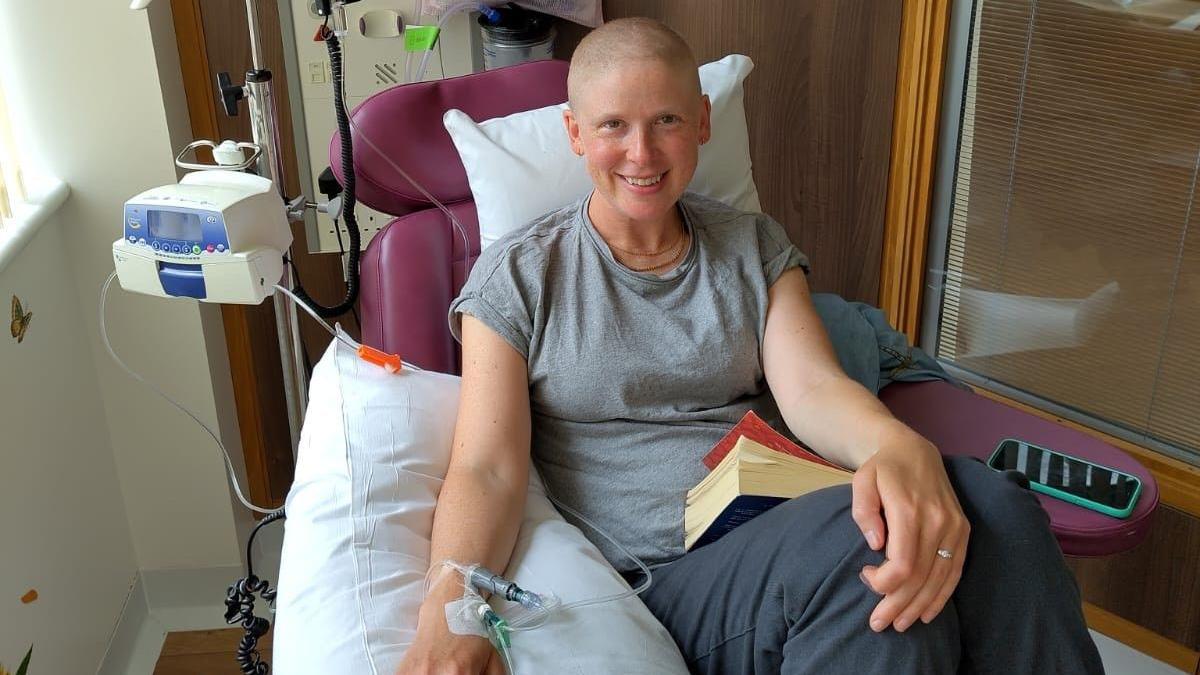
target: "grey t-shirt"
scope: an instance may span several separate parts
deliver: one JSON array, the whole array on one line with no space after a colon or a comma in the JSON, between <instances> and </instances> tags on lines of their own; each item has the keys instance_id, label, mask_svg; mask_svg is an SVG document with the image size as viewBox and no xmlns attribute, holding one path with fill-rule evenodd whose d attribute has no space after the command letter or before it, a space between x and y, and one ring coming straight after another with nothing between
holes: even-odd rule
<instances>
[{"instance_id":1,"label":"grey t-shirt","mask_svg":"<svg viewBox=\"0 0 1200 675\"><path fill-rule=\"evenodd\" d=\"M587 217L588 198L539 218L528 227L501 238L482 253L450 311L451 331L461 340L459 313L471 314L497 333L527 359L532 422L532 459L551 494L588 517L649 565L666 563L684 554L683 510L686 492L708 473L700 459L750 409L781 430L783 423L765 382L761 354L770 285L788 268L807 265L807 258L790 243L783 228L766 215L743 212L689 192L678 203L693 244L681 263L662 277L633 271L619 263ZM585 524L576 523L619 571L637 566Z\"/></svg>"}]
</instances>

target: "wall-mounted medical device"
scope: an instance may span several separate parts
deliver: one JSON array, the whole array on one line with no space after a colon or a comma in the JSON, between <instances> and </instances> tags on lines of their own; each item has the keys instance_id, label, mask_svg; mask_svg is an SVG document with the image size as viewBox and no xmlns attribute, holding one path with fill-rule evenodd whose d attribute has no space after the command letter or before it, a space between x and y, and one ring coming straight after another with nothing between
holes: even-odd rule
<instances>
[{"instance_id":1,"label":"wall-mounted medical device","mask_svg":"<svg viewBox=\"0 0 1200 675\"><path fill-rule=\"evenodd\" d=\"M112 251L119 282L125 290L166 297L185 297L213 303L258 304L273 293L284 271L283 257L292 241L285 204L271 179L237 171L209 170L187 173L178 183L152 188L128 200L125 205L123 237L113 244Z\"/></svg>"}]
</instances>

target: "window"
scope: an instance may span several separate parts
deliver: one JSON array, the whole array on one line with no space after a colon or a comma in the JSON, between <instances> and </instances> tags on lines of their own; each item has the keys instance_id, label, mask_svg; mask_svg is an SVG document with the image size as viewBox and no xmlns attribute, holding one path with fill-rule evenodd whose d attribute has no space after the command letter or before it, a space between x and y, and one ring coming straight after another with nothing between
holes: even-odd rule
<instances>
[{"instance_id":1,"label":"window","mask_svg":"<svg viewBox=\"0 0 1200 675\"><path fill-rule=\"evenodd\" d=\"M970 0L956 3L951 43L947 80L937 194L931 233L922 345L965 377L1192 463L1200 464L1200 204L1196 201L1200 153L1200 2L1143 0Z\"/></svg>"},{"instance_id":2,"label":"window","mask_svg":"<svg viewBox=\"0 0 1200 675\"><path fill-rule=\"evenodd\" d=\"M12 131L2 84L0 84L0 227L13 218L15 205L26 200L26 195L15 142L15 137Z\"/></svg>"}]
</instances>

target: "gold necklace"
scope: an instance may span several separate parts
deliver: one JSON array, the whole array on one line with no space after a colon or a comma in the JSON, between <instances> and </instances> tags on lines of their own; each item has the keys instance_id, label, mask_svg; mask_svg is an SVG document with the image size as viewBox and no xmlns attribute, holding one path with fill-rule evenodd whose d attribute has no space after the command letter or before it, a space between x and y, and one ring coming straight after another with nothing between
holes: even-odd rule
<instances>
[{"instance_id":1,"label":"gold necklace","mask_svg":"<svg viewBox=\"0 0 1200 675\"><path fill-rule=\"evenodd\" d=\"M652 272L673 265L679 261L683 254L687 249L686 245L679 247L675 254L669 261L648 267L634 267L626 265L627 268L634 272L643 273ZM675 243L678 244L685 242L687 238L686 233Z\"/></svg>"},{"instance_id":2,"label":"gold necklace","mask_svg":"<svg viewBox=\"0 0 1200 675\"><path fill-rule=\"evenodd\" d=\"M622 248L613 243L609 242L609 246L623 253L630 255L649 258L659 256L666 252L675 248L683 237L687 233L681 230L680 237L671 244L658 251L643 253Z\"/></svg>"}]
</instances>

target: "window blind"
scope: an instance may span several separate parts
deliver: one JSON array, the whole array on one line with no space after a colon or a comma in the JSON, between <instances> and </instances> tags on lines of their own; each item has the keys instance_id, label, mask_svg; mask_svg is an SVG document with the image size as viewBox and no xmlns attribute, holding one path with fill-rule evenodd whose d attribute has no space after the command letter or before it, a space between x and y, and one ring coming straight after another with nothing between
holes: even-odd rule
<instances>
[{"instance_id":1,"label":"window blind","mask_svg":"<svg viewBox=\"0 0 1200 675\"><path fill-rule=\"evenodd\" d=\"M977 0L974 7L962 100L945 103L962 107L945 259L936 261L929 278L942 285L936 338L935 355L966 370L1124 430L1131 437L1150 437L1200 464L1200 205L1195 202L1200 166L1200 31L1200 3L1192 0Z\"/></svg>"},{"instance_id":2,"label":"window blind","mask_svg":"<svg viewBox=\"0 0 1200 675\"><path fill-rule=\"evenodd\" d=\"M22 177L15 140L10 120L2 83L0 83L0 227L13 218L13 212L16 204L25 201L26 193Z\"/></svg>"}]
</instances>

